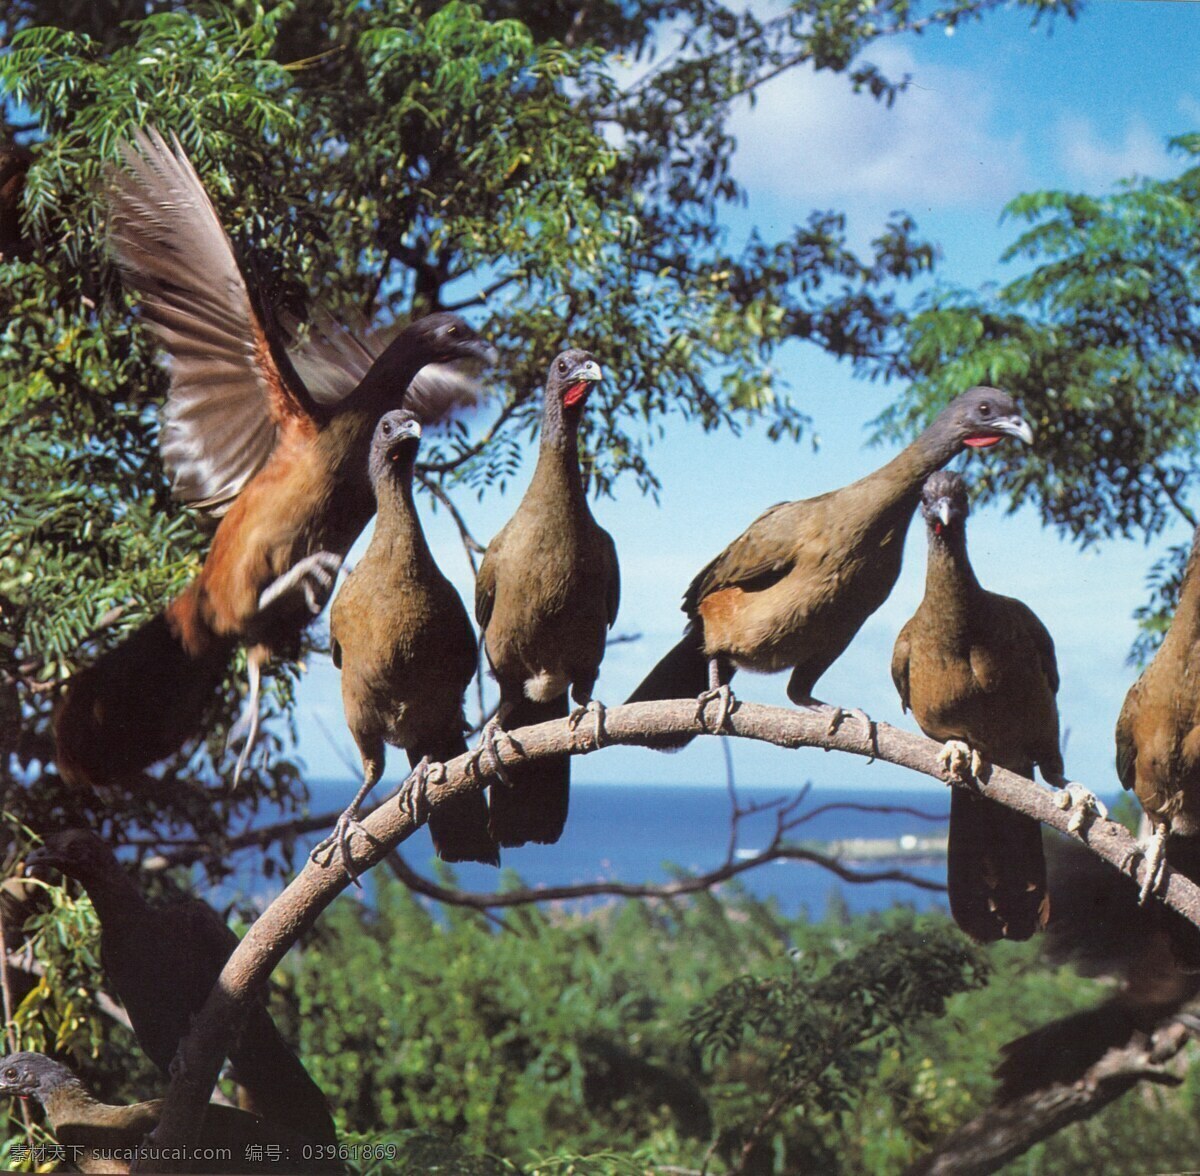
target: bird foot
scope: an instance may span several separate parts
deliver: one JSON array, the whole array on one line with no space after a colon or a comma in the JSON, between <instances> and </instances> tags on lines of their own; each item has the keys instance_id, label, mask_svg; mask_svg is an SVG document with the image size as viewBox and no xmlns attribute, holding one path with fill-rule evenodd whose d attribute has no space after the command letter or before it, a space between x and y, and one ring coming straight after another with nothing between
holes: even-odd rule
<instances>
[{"instance_id":1,"label":"bird foot","mask_svg":"<svg viewBox=\"0 0 1200 1176\"><path fill-rule=\"evenodd\" d=\"M330 868L335 852L340 855L343 868L353 884L362 890L355 865L351 848L352 835L356 832L369 842L376 845L381 843L359 822L357 806L351 805L340 816L331 835L322 840L310 853L310 860L323 868ZM321 861L321 853L326 853L325 861Z\"/></svg>"},{"instance_id":2,"label":"bird foot","mask_svg":"<svg viewBox=\"0 0 1200 1176\"><path fill-rule=\"evenodd\" d=\"M717 733L726 729L729 716L736 701L729 685L723 684L703 692L696 699L697 707L695 721L703 731ZM714 725L710 728L707 723L705 714L708 703L717 700L719 705Z\"/></svg>"},{"instance_id":3,"label":"bird foot","mask_svg":"<svg viewBox=\"0 0 1200 1176\"><path fill-rule=\"evenodd\" d=\"M982 782L986 766L980 754L963 741L953 739L947 741L938 755L938 759L948 780L977 784Z\"/></svg>"},{"instance_id":4,"label":"bird foot","mask_svg":"<svg viewBox=\"0 0 1200 1176\"><path fill-rule=\"evenodd\" d=\"M877 725L862 708L853 708L848 711L839 706L834 705L827 707L831 712L826 731L826 737L830 737L835 734L848 716L858 719L865 727L865 737L872 749L872 754L867 762L872 762L875 758L878 750L877 733Z\"/></svg>"},{"instance_id":5,"label":"bird foot","mask_svg":"<svg viewBox=\"0 0 1200 1176\"><path fill-rule=\"evenodd\" d=\"M274 580L260 595L258 603L259 611L263 611L282 597L301 590L311 615L315 616L321 612L329 598L338 572L342 564L342 558L333 552L321 551L303 558L286 572Z\"/></svg>"},{"instance_id":6,"label":"bird foot","mask_svg":"<svg viewBox=\"0 0 1200 1176\"><path fill-rule=\"evenodd\" d=\"M506 770L498 746L501 737L506 740L511 753L520 759L523 755L522 750L502 726L497 718L493 717L486 722L480 733L479 743L472 751L467 767L477 778L481 776L496 776L506 787L513 788L513 782ZM485 753L491 762L489 769L483 772L481 765Z\"/></svg>"},{"instance_id":7,"label":"bird foot","mask_svg":"<svg viewBox=\"0 0 1200 1176\"><path fill-rule=\"evenodd\" d=\"M1108 811L1104 803L1082 785L1075 782L1067 782L1055 797L1055 803L1062 810L1071 812L1068 824L1068 832L1077 835L1092 818L1107 819Z\"/></svg>"},{"instance_id":8,"label":"bird foot","mask_svg":"<svg viewBox=\"0 0 1200 1176\"><path fill-rule=\"evenodd\" d=\"M586 716L590 714L593 718L593 739L595 748L600 748L607 742L606 733L604 725L606 713L606 708L599 700L591 699L584 705L575 708L568 717L569 728L574 731Z\"/></svg>"},{"instance_id":9,"label":"bird foot","mask_svg":"<svg viewBox=\"0 0 1200 1176\"><path fill-rule=\"evenodd\" d=\"M417 825L424 823L428 817L430 807L427 795L427 788L430 783L440 783L446 778L446 768L444 763L432 761L427 755L418 763L402 786L397 798L400 809Z\"/></svg>"},{"instance_id":10,"label":"bird foot","mask_svg":"<svg viewBox=\"0 0 1200 1176\"><path fill-rule=\"evenodd\" d=\"M1149 896L1160 891L1163 883L1166 856L1167 826L1158 824L1145 852L1145 877L1140 890L1138 899L1139 905L1144 905Z\"/></svg>"}]
</instances>

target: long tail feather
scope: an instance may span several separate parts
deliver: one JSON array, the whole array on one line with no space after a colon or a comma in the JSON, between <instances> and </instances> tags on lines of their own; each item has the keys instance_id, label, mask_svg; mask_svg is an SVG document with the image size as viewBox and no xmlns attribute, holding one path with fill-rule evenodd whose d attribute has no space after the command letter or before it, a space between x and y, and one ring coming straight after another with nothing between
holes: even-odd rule
<instances>
[{"instance_id":1,"label":"long tail feather","mask_svg":"<svg viewBox=\"0 0 1200 1176\"><path fill-rule=\"evenodd\" d=\"M626 701L630 703L688 698L695 698L709 688L709 660L703 651L701 630L698 625L690 624L679 642L663 656ZM693 737L684 737L655 739L647 745L663 751L677 751L688 745Z\"/></svg>"},{"instance_id":2,"label":"long tail feather","mask_svg":"<svg viewBox=\"0 0 1200 1176\"><path fill-rule=\"evenodd\" d=\"M496 866L500 864L499 849L489 829L489 813L487 803L482 790L476 790L443 803L430 813L428 823L435 850L441 859L450 862L473 861ZM409 762L414 768L427 755L431 761L444 763L466 752L468 744L460 732L408 751Z\"/></svg>"},{"instance_id":3,"label":"long tail feather","mask_svg":"<svg viewBox=\"0 0 1200 1176\"><path fill-rule=\"evenodd\" d=\"M570 756L555 756L506 766L512 787L497 780L490 788L490 831L496 842L503 847L514 847L530 842L552 844L560 838L566 822L569 802ZM545 703L522 699L512 706L505 720L505 728L510 730L567 716L569 708L566 694Z\"/></svg>"}]
</instances>

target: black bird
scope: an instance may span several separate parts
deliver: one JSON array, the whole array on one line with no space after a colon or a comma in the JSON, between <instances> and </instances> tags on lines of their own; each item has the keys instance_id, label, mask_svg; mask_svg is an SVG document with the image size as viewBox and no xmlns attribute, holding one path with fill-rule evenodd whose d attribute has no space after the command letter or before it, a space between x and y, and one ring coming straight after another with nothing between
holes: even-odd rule
<instances>
[{"instance_id":1,"label":"black bird","mask_svg":"<svg viewBox=\"0 0 1200 1176\"><path fill-rule=\"evenodd\" d=\"M190 1031L192 1018L201 1010L221 970L240 941L209 905L195 898L160 907L150 906L108 846L89 830L73 829L51 835L26 857L26 870L55 869L81 883L91 900L101 924L100 960L110 985L126 1009L139 1044L158 1069L166 1076L181 1039ZM254 1003L229 1060L236 1080L248 1092L255 1111L315 1143L336 1143L336 1133L324 1095L281 1036L264 1004Z\"/></svg>"}]
</instances>

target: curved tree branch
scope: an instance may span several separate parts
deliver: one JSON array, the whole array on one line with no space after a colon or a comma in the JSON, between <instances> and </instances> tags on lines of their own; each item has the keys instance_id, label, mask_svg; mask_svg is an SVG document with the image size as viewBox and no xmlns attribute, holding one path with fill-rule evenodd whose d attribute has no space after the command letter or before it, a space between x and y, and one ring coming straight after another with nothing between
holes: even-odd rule
<instances>
[{"instance_id":1,"label":"curved tree branch","mask_svg":"<svg viewBox=\"0 0 1200 1176\"><path fill-rule=\"evenodd\" d=\"M178 1064L155 1136L156 1147L182 1150L196 1144L206 1103L253 995L291 947L350 881L339 861L325 868L310 862L254 923L225 966L189 1036L181 1043ZM942 780L939 743L881 723L864 737L861 723L830 724L827 712L738 703L727 721L726 734L792 748L821 748L884 760ZM419 791L403 790L400 803L379 808L364 823L372 840L354 855L359 872L379 863L426 819L430 807L484 785L468 753L445 765L445 772ZM697 717L694 699L624 705L606 712L604 742L636 746L655 736L713 733ZM996 802L1070 835L1071 814L1059 806L1051 790L1003 769L994 767L983 784L969 785ZM586 724L573 731L564 718L516 730L500 747L505 763L557 754L584 754L596 750L595 735ZM1144 872L1144 861L1134 839L1123 826L1105 819L1092 819L1074 834L1099 856L1125 872ZM1200 927L1200 888L1169 868L1160 899ZM183 1165L155 1170L187 1171Z\"/></svg>"}]
</instances>

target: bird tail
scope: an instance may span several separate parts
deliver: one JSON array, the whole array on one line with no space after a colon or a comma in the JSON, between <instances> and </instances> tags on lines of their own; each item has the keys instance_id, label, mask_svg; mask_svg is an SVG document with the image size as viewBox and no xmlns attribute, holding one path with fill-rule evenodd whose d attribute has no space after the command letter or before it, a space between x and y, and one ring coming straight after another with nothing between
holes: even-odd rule
<instances>
[{"instance_id":1,"label":"bird tail","mask_svg":"<svg viewBox=\"0 0 1200 1176\"><path fill-rule=\"evenodd\" d=\"M193 618L192 597L187 593L91 665L72 677L54 715L57 767L68 784L101 786L141 770L175 752L201 729L204 714L223 678L235 644L187 622Z\"/></svg>"},{"instance_id":2,"label":"bird tail","mask_svg":"<svg viewBox=\"0 0 1200 1176\"><path fill-rule=\"evenodd\" d=\"M530 842L553 844L560 838L567 818L569 799L570 755L558 755L527 762L505 765L512 787L497 779L491 784L489 806L491 835L501 847L515 847ZM548 702L537 702L523 698L512 705L505 719L505 727L510 730L568 716L569 702L566 693Z\"/></svg>"},{"instance_id":3,"label":"bird tail","mask_svg":"<svg viewBox=\"0 0 1200 1176\"><path fill-rule=\"evenodd\" d=\"M476 789L441 802L430 814L428 823L435 850L441 859L450 862L475 861L495 866L500 864L499 849L489 829L489 813L483 790ZM438 741L407 750L410 763L414 769L426 755L432 762L445 763L467 752L467 742L460 732Z\"/></svg>"},{"instance_id":4,"label":"bird tail","mask_svg":"<svg viewBox=\"0 0 1200 1176\"><path fill-rule=\"evenodd\" d=\"M626 700L627 703L690 698L696 697L709 688L709 659L703 648L702 628L696 623L690 623L681 639L655 666ZM672 751L680 750L691 742L692 736L676 737L646 740L647 745L659 750Z\"/></svg>"},{"instance_id":5,"label":"bird tail","mask_svg":"<svg viewBox=\"0 0 1200 1176\"><path fill-rule=\"evenodd\" d=\"M948 857L948 887L951 912L958 926L974 940L985 943L1003 939L1026 940L1046 925L1050 910L1040 826L1038 822L961 788L952 789Z\"/></svg>"}]
</instances>

